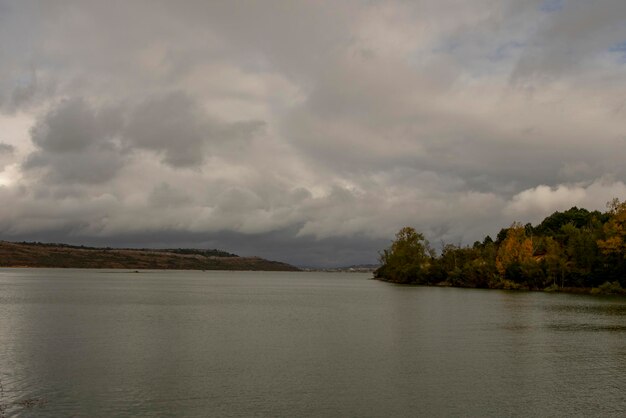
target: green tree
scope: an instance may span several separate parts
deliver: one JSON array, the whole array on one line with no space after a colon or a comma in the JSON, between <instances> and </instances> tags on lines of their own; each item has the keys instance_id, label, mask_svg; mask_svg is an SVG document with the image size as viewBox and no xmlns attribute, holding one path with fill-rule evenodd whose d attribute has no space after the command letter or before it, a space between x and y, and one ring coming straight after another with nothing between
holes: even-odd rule
<instances>
[{"instance_id":1,"label":"green tree","mask_svg":"<svg viewBox=\"0 0 626 418\"><path fill-rule=\"evenodd\" d=\"M428 277L427 272L433 256L433 251L428 242L422 234L417 232L414 228L408 227L404 227L396 234L395 239L390 247L384 250L380 256L381 266L376 272L376 276L393 282L402 283L423 283L428 282Z\"/></svg>"},{"instance_id":2,"label":"green tree","mask_svg":"<svg viewBox=\"0 0 626 418\"><path fill-rule=\"evenodd\" d=\"M549 236L544 239L543 244L545 249L545 253L542 261L544 265L546 273L546 277L548 281L551 281L553 286L557 286L564 287L564 281L568 266L568 261L561 246L551 237Z\"/></svg>"}]
</instances>

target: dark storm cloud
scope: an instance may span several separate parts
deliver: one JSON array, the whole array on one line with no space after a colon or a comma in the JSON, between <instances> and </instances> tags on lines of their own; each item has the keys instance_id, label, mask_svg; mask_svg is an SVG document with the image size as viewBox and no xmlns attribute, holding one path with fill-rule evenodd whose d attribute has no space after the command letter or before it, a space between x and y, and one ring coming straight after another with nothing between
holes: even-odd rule
<instances>
[{"instance_id":1,"label":"dark storm cloud","mask_svg":"<svg viewBox=\"0 0 626 418\"><path fill-rule=\"evenodd\" d=\"M52 109L32 130L32 142L44 151L56 153L79 152L101 141L105 141L121 127L109 126L101 123L91 106L82 99L63 100L57 107Z\"/></svg>"},{"instance_id":2,"label":"dark storm cloud","mask_svg":"<svg viewBox=\"0 0 626 418\"><path fill-rule=\"evenodd\" d=\"M123 165L123 159L118 148L112 145L101 145L88 148L80 152L70 154L64 153L54 153L34 152L24 161L23 168L28 172L41 169L45 173L40 181L59 183L84 183L89 184L106 182L112 179Z\"/></svg>"},{"instance_id":3,"label":"dark storm cloud","mask_svg":"<svg viewBox=\"0 0 626 418\"><path fill-rule=\"evenodd\" d=\"M37 150L30 153L22 165L25 171L43 170L46 174L45 181L59 183L104 183L114 178L135 150L149 150L161 157L164 163L176 168L200 166L213 148L227 147L234 142L245 142L263 128L263 123L257 121L226 123L212 119L203 112L198 103L183 93L177 92L144 101L134 107L129 105L103 106L99 110L82 98L64 99L39 119L31 131L31 139Z\"/></svg>"},{"instance_id":4,"label":"dark storm cloud","mask_svg":"<svg viewBox=\"0 0 626 418\"><path fill-rule=\"evenodd\" d=\"M131 112L130 119L124 133L125 138L130 146L152 150L163 154L163 162L175 167L197 166L203 163L212 145L219 145L234 141L246 141L259 129L263 127L263 122L257 121L226 123L210 119L202 110L197 103L188 96L180 92L176 92L144 102Z\"/></svg>"},{"instance_id":5,"label":"dark storm cloud","mask_svg":"<svg viewBox=\"0 0 626 418\"><path fill-rule=\"evenodd\" d=\"M100 1L0 2L0 134L9 152L0 150L0 224L3 237L36 237L41 240L148 246L208 246L311 265L375 261L378 252L401 226L414 225L433 241L472 242L516 220L536 222L552 211L574 205L603 209L606 199L626 196L626 127L626 77L623 55L626 10L624 1L446 1L238 2Z\"/></svg>"},{"instance_id":6,"label":"dark storm cloud","mask_svg":"<svg viewBox=\"0 0 626 418\"><path fill-rule=\"evenodd\" d=\"M119 145L115 140L122 127L121 117L111 110L106 109L98 113L83 98L62 101L35 124L31 131L32 142L39 149L30 154L24 162L23 167L25 171L42 170L46 173L43 181L66 183L103 183L113 178L124 163L124 158Z\"/></svg>"}]
</instances>

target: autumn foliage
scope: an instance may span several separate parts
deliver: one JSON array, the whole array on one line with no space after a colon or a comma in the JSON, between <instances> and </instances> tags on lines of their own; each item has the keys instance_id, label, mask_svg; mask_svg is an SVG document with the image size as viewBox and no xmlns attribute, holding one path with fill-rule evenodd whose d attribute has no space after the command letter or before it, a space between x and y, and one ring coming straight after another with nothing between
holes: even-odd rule
<instances>
[{"instance_id":1,"label":"autumn foliage","mask_svg":"<svg viewBox=\"0 0 626 418\"><path fill-rule=\"evenodd\" d=\"M619 293L619 289L626 288L626 204L616 199L609 203L607 212L591 211L574 207L564 212L555 212L537 225L514 223L509 227L501 230L495 241L488 236L470 246L443 245L439 254L435 254L423 235L411 228L405 227L397 235L392 245L381 254L381 266L376 273L377 278L402 283L432 284L467 287L514 289L547 289L580 288L611 289L611 293Z\"/></svg>"}]
</instances>

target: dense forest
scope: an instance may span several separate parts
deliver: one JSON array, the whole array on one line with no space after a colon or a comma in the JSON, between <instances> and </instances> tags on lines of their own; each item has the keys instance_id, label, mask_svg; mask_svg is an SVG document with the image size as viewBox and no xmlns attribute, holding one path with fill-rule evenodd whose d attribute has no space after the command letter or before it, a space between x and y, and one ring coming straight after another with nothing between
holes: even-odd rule
<instances>
[{"instance_id":1,"label":"dense forest","mask_svg":"<svg viewBox=\"0 0 626 418\"><path fill-rule=\"evenodd\" d=\"M375 273L376 278L396 283L506 289L549 290L590 290L595 293L626 293L626 207L626 203L615 199L608 205L608 212L591 211L575 207L563 212L555 212L537 225L515 223L499 232L494 240L488 236L470 246L444 245L438 255L423 235L410 227L403 228L397 233L392 245L381 253L381 266Z\"/></svg>"}]
</instances>

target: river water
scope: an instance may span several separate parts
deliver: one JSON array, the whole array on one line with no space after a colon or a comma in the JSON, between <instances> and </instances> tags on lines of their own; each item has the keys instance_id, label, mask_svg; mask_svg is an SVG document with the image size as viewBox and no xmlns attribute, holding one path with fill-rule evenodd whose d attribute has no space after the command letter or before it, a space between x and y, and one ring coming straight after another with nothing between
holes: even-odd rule
<instances>
[{"instance_id":1,"label":"river water","mask_svg":"<svg viewBox=\"0 0 626 418\"><path fill-rule=\"evenodd\" d=\"M236 272L129 272L94 270L0 269L0 416L111 417L115 416L268 417L542 416L626 416L626 298L486 290L398 286L369 279L368 274Z\"/></svg>"}]
</instances>

